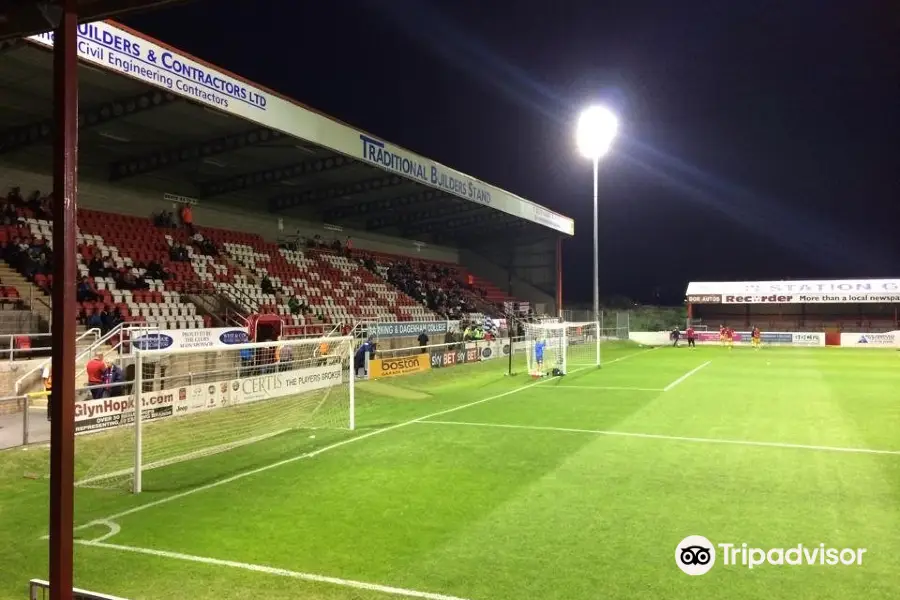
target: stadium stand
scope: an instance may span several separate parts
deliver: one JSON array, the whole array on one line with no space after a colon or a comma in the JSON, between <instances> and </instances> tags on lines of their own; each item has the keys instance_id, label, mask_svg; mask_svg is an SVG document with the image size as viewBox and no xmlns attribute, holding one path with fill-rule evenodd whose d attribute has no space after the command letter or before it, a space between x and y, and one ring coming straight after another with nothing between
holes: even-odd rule
<instances>
[{"instance_id":1,"label":"stadium stand","mask_svg":"<svg viewBox=\"0 0 900 600\"><path fill-rule=\"evenodd\" d=\"M573 221L531 202L358 131L265 90L253 93L268 106L261 120L250 121L234 104L209 104L175 86L163 89L133 73L109 73L108 64L90 68L91 57L83 54L80 78L79 187L77 223L78 314L82 328L114 329L118 323L138 323L168 329L242 325L253 314L279 314L289 335L315 335L373 320L412 321L504 316L517 280L522 298L552 307L556 277L553 268L558 239L573 233ZM0 207L0 244L8 270L1 266L0 300L25 307L49 323L53 265L51 211L53 198L31 190L51 188L49 173L52 123L45 100L51 97L49 39L41 36L9 46L0 56L0 88L6 100L0 114L0 183L11 191ZM489 272L510 294L462 265L463 248L468 266ZM319 126L294 131L298 114L322 121ZM122 38L140 36L104 22L97 27ZM525 277L506 276L517 261L528 265ZM193 214L189 225L181 218L184 209ZM413 164L423 174L402 169ZM498 242L506 254L496 253Z\"/></svg>"},{"instance_id":2,"label":"stadium stand","mask_svg":"<svg viewBox=\"0 0 900 600\"><path fill-rule=\"evenodd\" d=\"M486 313L497 317L510 298L490 283L472 276L460 265L374 252L350 250L317 241L277 244L250 233L197 226L190 231L174 224L161 227L157 218L143 218L85 209L78 212L79 315L84 325L108 330L120 322L136 322L167 329L208 327L225 315L200 315L195 304L183 298L189 294L222 294L240 309L238 314L280 314L291 333L319 334L334 326L379 319L406 321L468 318L481 321ZM0 228L0 239L7 262L46 294L52 289L52 224L24 200L18 188L13 186L3 205L14 207L16 221ZM52 200L35 191L31 196L47 208ZM4 288L5 295L19 300L16 288Z\"/></svg>"}]
</instances>

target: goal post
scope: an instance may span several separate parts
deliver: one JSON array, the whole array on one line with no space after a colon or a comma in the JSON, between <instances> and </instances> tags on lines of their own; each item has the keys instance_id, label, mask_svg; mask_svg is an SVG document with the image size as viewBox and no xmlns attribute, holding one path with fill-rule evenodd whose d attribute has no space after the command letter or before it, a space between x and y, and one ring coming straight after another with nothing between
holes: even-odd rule
<instances>
[{"instance_id":1,"label":"goal post","mask_svg":"<svg viewBox=\"0 0 900 600\"><path fill-rule=\"evenodd\" d=\"M533 376L542 376L556 372L563 375L576 368L597 367L601 366L601 331L599 322L546 322L525 324L525 348L528 371Z\"/></svg>"},{"instance_id":2,"label":"goal post","mask_svg":"<svg viewBox=\"0 0 900 600\"><path fill-rule=\"evenodd\" d=\"M350 336L288 340L186 349L135 349L122 360L124 369L134 375L126 377L120 395L78 402L76 413L76 433L96 432L80 443L91 448L89 464L77 484L96 487L129 487L137 494L144 488L143 475L149 470L210 456L301 430L330 429L355 429L354 340Z\"/></svg>"}]
</instances>

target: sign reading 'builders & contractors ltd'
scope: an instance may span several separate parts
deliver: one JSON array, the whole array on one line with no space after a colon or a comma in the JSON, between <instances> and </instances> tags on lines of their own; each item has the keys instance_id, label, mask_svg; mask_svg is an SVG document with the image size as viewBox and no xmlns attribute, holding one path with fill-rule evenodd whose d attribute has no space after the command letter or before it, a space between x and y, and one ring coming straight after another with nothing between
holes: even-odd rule
<instances>
[{"instance_id":1,"label":"sign reading 'builders & contractors ltd'","mask_svg":"<svg viewBox=\"0 0 900 600\"><path fill-rule=\"evenodd\" d=\"M431 369L430 355L426 353L406 357L377 359L369 361L369 376L373 378L379 378L416 373L427 371Z\"/></svg>"}]
</instances>

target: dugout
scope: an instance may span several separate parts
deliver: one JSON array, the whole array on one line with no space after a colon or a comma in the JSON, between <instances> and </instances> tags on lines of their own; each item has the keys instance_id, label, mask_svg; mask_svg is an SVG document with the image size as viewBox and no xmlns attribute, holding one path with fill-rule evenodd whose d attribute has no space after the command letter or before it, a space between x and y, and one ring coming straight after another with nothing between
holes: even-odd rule
<instances>
[{"instance_id":1,"label":"dugout","mask_svg":"<svg viewBox=\"0 0 900 600\"><path fill-rule=\"evenodd\" d=\"M685 298L689 324L713 330L724 324L733 328L747 330L755 326L766 332L824 332L826 345L845 345L853 334L884 334L883 344L894 345L897 341L889 335L900 330L900 279L854 279L850 280L820 280L737 282L693 282L688 285ZM883 338L870 336L867 340Z\"/></svg>"}]
</instances>

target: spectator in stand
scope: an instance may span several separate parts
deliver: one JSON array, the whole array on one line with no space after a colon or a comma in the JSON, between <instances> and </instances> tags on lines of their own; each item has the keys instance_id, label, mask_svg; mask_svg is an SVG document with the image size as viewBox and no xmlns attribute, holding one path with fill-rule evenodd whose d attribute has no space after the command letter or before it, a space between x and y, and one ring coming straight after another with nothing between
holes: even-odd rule
<instances>
[{"instance_id":1,"label":"spectator in stand","mask_svg":"<svg viewBox=\"0 0 900 600\"><path fill-rule=\"evenodd\" d=\"M85 325L90 329L103 329L104 325L101 317L98 311L94 310L90 315L88 315L85 321Z\"/></svg>"},{"instance_id":2,"label":"spectator in stand","mask_svg":"<svg viewBox=\"0 0 900 600\"><path fill-rule=\"evenodd\" d=\"M77 302L90 302L97 301L100 297L88 278L89 277L83 277L77 286L76 295Z\"/></svg>"},{"instance_id":3,"label":"spectator in stand","mask_svg":"<svg viewBox=\"0 0 900 600\"><path fill-rule=\"evenodd\" d=\"M88 378L88 384L93 399L97 399L101 398L104 390L102 387L93 387L102 385L104 373L106 366L103 353L98 353L86 364L86 370Z\"/></svg>"},{"instance_id":4,"label":"spectator in stand","mask_svg":"<svg viewBox=\"0 0 900 600\"><path fill-rule=\"evenodd\" d=\"M107 385L102 390L102 397L115 397L123 395L121 386L113 385L117 383L121 384L125 381L122 369L112 362L106 364L106 368L103 373L103 383Z\"/></svg>"},{"instance_id":5,"label":"spectator in stand","mask_svg":"<svg viewBox=\"0 0 900 600\"><path fill-rule=\"evenodd\" d=\"M172 212L163 209L160 213L153 215L153 221L155 226L161 228L175 228L175 223L174 216Z\"/></svg>"},{"instance_id":6,"label":"spectator in stand","mask_svg":"<svg viewBox=\"0 0 900 600\"><path fill-rule=\"evenodd\" d=\"M113 327L112 322L112 314L108 311L105 305L100 311L98 316L100 320L101 326L100 326L102 334L104 335L110 331Z\"/></svg>"},{"instance_id":7,"label":"spectator in stand","mask_svg":"<svg viewBox=\"0 0 900 600\"><path fill-rule=\"evenodd\" d=\"M103 262L95 255L89 260L87 265L89 273L91 277L100 277L105 276L105 267Z\"/></svg>"},{"instance_id":8,"label":"spectator in stand","mask_svg":"<svg viewBox=\"0 0 900 600\"><path fill-rule=\"evenodd\" d=\"M193 223L193 218L192 209L189 204L184 204L181 210L181 219L184 226L188 233L188 235L193 236L195 233L195 229Z\"/></svg>"},{"instance_id":9,"label":"spectator in stand","mask_svg":"<svg viewBox=\"0 0 900 600\"><path fill-rule=\"evenodd\" d=\"M332 241L331 245L331 249L336 253L341 253L343 249L341 242L337 239L336 238Z\"/></svg>"},{"instance_id":10,"label":"spectator in stand","mask_svg":"<svg viewBox=\"0 0 900 600\"><path fill-rule=\"evenodd\" d=\"M154 260L153 260L146 266L144 276L146 278L165 281L169 278L169 274L165 272L161 264Z\"/></svg>"},{"instance_id":11,"label":"spectator in stand","mask_svg":"<svg viewBox=\"0 0 900 600\"><path fill-rule=\"evenodd\" d=\"M291 312L292 315L298 315L303 312L303 305L300 300L297 296L291 296L291 298L288 302L288 308Z\"/></svg>"},{"instance_id":12,"label":"spectator in stand","mask_svg":"<svg viewBox=\"0 0 900 600\"><path fill-rule=\"evenodd\" d=\"M11 203L7 202L4 203L0 212L0 222L6 226L10 226L16 223L18 217L15 206Z\"/></svg>"},{"instance_id":13,"label":"spectator in stand","mask_svg":"<svg viewBox=\"0 0 900 600\"><path fill-rule=\"evenodd\" d=\"M261 281L261 289L264 294L275 294L275 289L268 275L264 275Z\"/></svg>"},{"instance_id":14,"label":"spectator in stand","mask_svg":"<svg viewBox=\"0 0 900 600\"><path fill-rule=\"evenodd\" d=\"M346 239L345 245L345 249L346 255L348 258L352 256L353 250L353 243L352 238L348 236Z\"/></svg>"},{"instance_id":15,"label":"spectator in stand","mask_svg":"<svg viewBox=\"0 0 900 600\"><path fill-rule=\"evenodd\" d=\"M417 339L420 347L426 347L429 343L429 338L426 331L424 329L420 334Z\"/></svg>"},{"instance_id":16,"label":"spectator in stand","mask_svg":"<svg viewBox=\"0 0 900 600\"><path fill-rule=\"evenodd\" d=\"M190 259L187 250L183 245L177 244L173 244L170 249L169 253L170 259L175 262L188 262Z\"/></svg>"}]
</instances>

